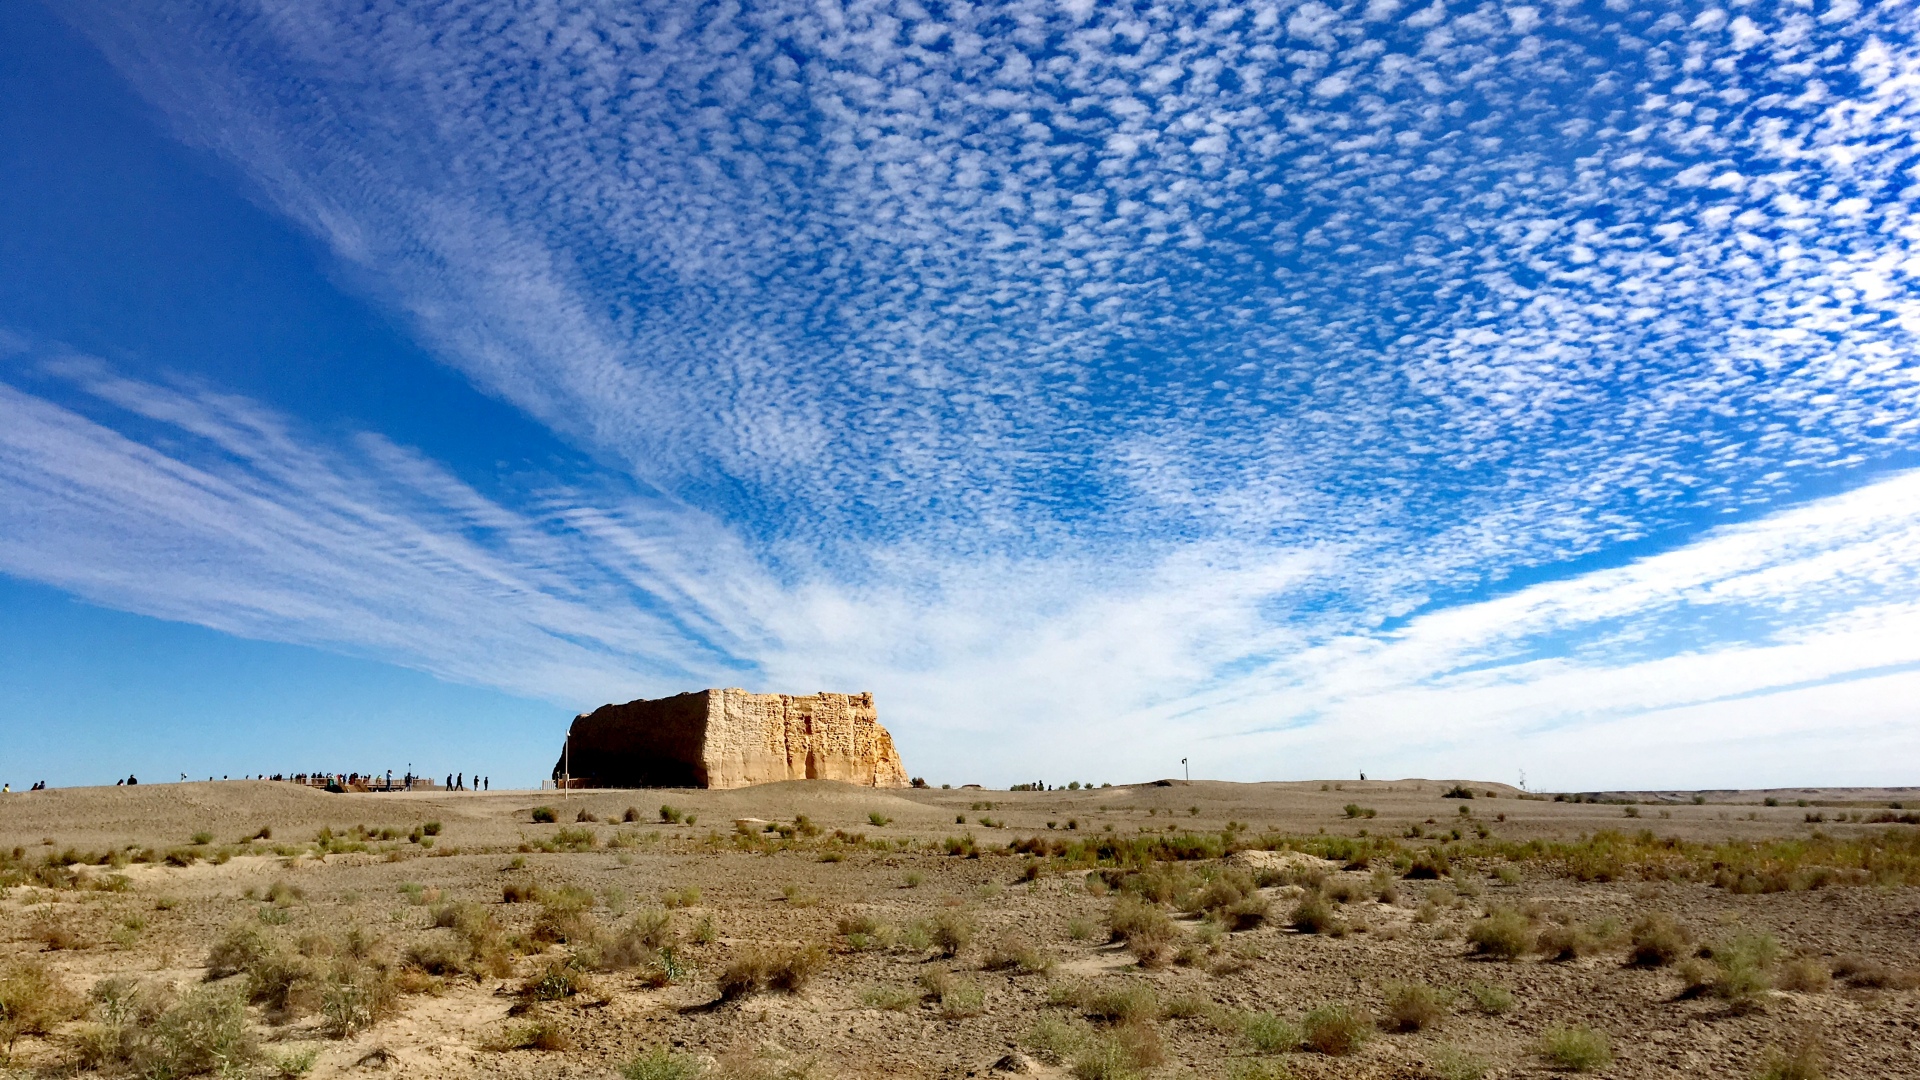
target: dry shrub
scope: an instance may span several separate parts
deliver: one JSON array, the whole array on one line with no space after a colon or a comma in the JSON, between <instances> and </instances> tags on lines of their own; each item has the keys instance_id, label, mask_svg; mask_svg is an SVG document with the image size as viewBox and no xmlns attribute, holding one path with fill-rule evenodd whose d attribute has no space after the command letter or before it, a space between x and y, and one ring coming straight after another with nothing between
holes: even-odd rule
<instances>
[{"instance_id":1,"label":"dry shrub","mask_svg":"<svg viewBox=\"0 0 1920 1080\"><path fill-rule=\"evenodd\" d=\"M398 988L394 971L386 964L366 956L346 955L335 959L329 967L320 988L320 1009L323 1031L331 1037L345 1038L372 1027L391 1013L397 1004Z\"/></svg>"},{"instance_id":2,"label":"dry shrub","mask_svg":"<svg viewBox=\"0 0 1920 1080\"><path fill-rule=\"evenodd\" d=\"M944 957L954 957L970 943L975 933L975 927L970 918L961 911L949 909L936 914L931 926L931 940Z\"/></svg>"},{"instance_id":3,"label":"dry shrub","mask_svg":"<svg viewBox=\"0 0 1920 1080\"><path fill-rule=\"evenodd\" d=\"M1310 890L1303 894L1290 915L1290 925L1301 933L1338 935L1345 930L1323 892Z\"/></svg>"},{"instance_id":4,"label":"dry shrub","mask_svg":"<svg viewBox=\"0 0 1920 1080\"><path fill-rule=\"evenodd\" d=\"M481 1043L484 1049L500 1052L518 1050L563 1051L571 1048L572 1044L565 1031L551 1019L540 1018L507 1025Z\"/></svg>"},{"instance_id":5,"label":"dry shrub","mask_svg":"<svg viewBox=\"0 0 1920 1080\"><path fill-rule=\"evenodd\" d=\"M1274 1054L1292 1050L1301 1044L1301 1032L1297 1026L1269 1012L1250 1012L1234 1017L1235 1023L1240 1033L1255 1050L1264 1054Z\"/></svg>"},{"instance_id":6,"label":"dry shrub","mask_svg":"<svg viewBox=\"0 0 1920 1080\"><path fill-rule=\"evenodd\" d=\"M1107 916L1111 940L1125 942L1136 957L1144 964L1159 963L1170 957L1178 933L1171 919L1157 904L1126 895L1117 896Z\"/></svg>"},{"instance_id":7,"label":"dry shrub","mask_svg":"<svg viewBox=\"0 0 1920 1080\"><path fill-rule=\"evenodd\" d=\"M535 898L536 892L535 886L531 882L517 881L510 881L503 885L502 894L503 903L512 904L530 902Z\"/></svg>"},{"instance_id":8,"label":"dry shrub","mask_svg":"<svg viewBox=\"0 0 1920 1080\"><path fill-rule=\"evenodd\" d=\"M1557 1068L1578 1072L1588 1072L1604 1068L1612 1063L1613 1057L1609 1038L1602 1032L1581 1026L1551 1028L1543 1035L1539 1051Z\"/></svg>"},{"instance_id":9,"label":"dry shrub","mask_svg":"<svg viewBox=\"0 0 1920 1080\"><path fill-rule=\"evenodd\" d=\"M1786 1048L1770 1050L1758 1075L1758 1080L1824 1080L1825 1055L1817 1034L1809 1030L1803 1033Z\"/></svg>"},{"instance_id":10,"label":"dry shrub","mask_svg":"<svg viewBox=\"0 0 1920 1080\"><path fill-rule=\"evenodd\" d=\"M597 931L590 912L594 902L593 894L583 889L568 886L557 890L539 890L538 897L542 910L533 927L532 935L536 941L555 943L590 944Z\"/></svg>"},{"instance_id":11,"label":"dry shrub","mask_svg":"<svg viewBox=\"0 0 1920 1080\"><path fill-rule=\"evenodd\" d=\"M552 1001L568 999L593 990L592 980L576 958L559 958L551 961L523 981L521 994L536 1001Z\"/></svg>"},{"instance_id":12,"label":"dry shrub","mask_svg":"<svg viewBox=\"0 0 1920 1080\"><path fill-rule=\"evenodd\" d=\"M1749 1011L1761 1007L1772 986L1772 973L1779 955L1778 941L1768 934L1740 933L1717 942L1706 951L1712 964L1703 986L1699 970L1690 971L1690 989L1696 993L1703 989L1726 1001L1737 1011Z\"/></svg>"},{"instance_id":13,"label":"dry shrub","mask_svg":"<svg viewBox=\"0 0 1920 1080\"><path fill-rule=\"evenodd\" d=\"M1494 909L1469 929L1468 941L1476 953L1511 961L1531 950L1534 943L1534 934L1529 918L1512 908L1501 907Z\"/></svg>"},{"instance_id":14,"label":"dry shrub","mask_svg":"<svg viewBox=\"0 0 1920 1080\"><path fill-rule=\"evenodd\" d=\"M601 970L625 970L656 963L662 951L671 948L677 941L668 912L661 909L645 909L636 914L625 924L598 944L594 951L594 965Z\"/></svg>"},{"instance_id":15,"label":"dry shrub","mask_svg":"<svg viewBox=\"0 0 1920 1080\"><path fill-rule=\"evenodd\" d=\"M1144 985L1127 985L1122 987L1086 994L1081 1005L1091 1017L1115 1024L1127 1024L1155 1020L1161 1014L1158 999L1152 987Z\"/></svg>"},{"instance_id":16,"label":"dry shrub","mask_svg":"<svg viewBox=\"0 0 1920 1080\"><path fill-rule=\"evenodd\" d=\"M1514 1007L1515 1001L1513 993L1505 987L1477 982L1468 985L1468 995L1472 999L1477 1010L1486 1015L1499 1015L1510 1011Z\"/></svg>"},{"instance_id":17,"label":"dry shrub","mask_svg":"<svg viewBox=\"0 0 1920 1080\"><path fill-rule=\"evenodd\" d=\"M86 944L68 921L50 909L43 909L36 914L31 932L33 939L38 941L48 951L64 951L83 948Z\"/></svg>"},{"instance_id":18,"label":"dry shrub","mask_svg":"<svg viewBox=\"0 0 1920 1080\"><path fill-rule=\"evenodd\" d=\"M1586 924L1579 925L1567 923L1550 926L1537 935L1536 946L1539 952L1554 961L1568 961L1595 954L1603 948L1608 936L1605 928Z\"/></svg>"},{"instance_id":19,"label":"dry shrub","mask_svg":"<svg viewBox=\"0 0 1920 1080\"><path fill-rule=\"evenodd\" d=\"M1446 992L1431 986L1411 983L1398 983L1387 986L1385 994L1386 1012L1382 1022L1390 1030L1409 1032L1424 1030L1438 1025L1450 1009L1451 997Z\"/></svg>"},{"instance_id":20,"label":"dry shrub","mask_svg":"<svg viewBox=\"0 0 1920 1080\"><path fill-rule=\"evenodd\" d=\"M1841 957L1834 963L1832 971L1835 976L1845 979L1849 984L1857 987L1875 989L1906 989L1920 986L1920 974L1891 967L1878 962L1855 956Z\"/></svg>"},{"instance_id":21,"label":"dry shrub","mask_svg":"<svg viewBox=\"0 0 1920 1080\"><path fill-rule=\"evenodd\" d=\"M1028 939L1016 933L1009 932L1001 934L988 948L982 962L982 967L987 970L1012 970L1020 974L1037 974L1044 973L1052 968L1054 961Z\"/></svg>"},{"instance_id":22,"label":"dry shrub","mask_svg":"<svg viewBox=\"0 0 1920 1080\"><path fill-rule=\"evenodd\" d=\"M225 987L201 987L176 1001L164 987L143 987L125 979L108 979L97 985L92 993L95 1019L76 1032L74 1044L80 1066L105 1071L126 1071L155 1080L204 1074L241 1075L258 1056L258 1047L247 1026L246 1002L241 994Z\"/></svg>"},{"instance_id":23,"label":"dry shrub","mask_svg":"<svg viewBox=\"0 0 1920 1080\"><path fill-rule=\"evenodd\" d=\"M1801 957L1782 966L1777 981L1780 989L1801 993L1816 994L1827 992L1831 988L1832 976L1828 965L1819 959L1811 957Z\"/></svg>"},{"instance_id":24,"label":"dry shrub","mask_svg":"<svg viewBox=\"0 0 1920 1080\"><path fill-rule=\"evenodd\" d=\"M978 1015L984 1011L985 999L984 991L972 981L937 968L923 974L920 981L923 988L935 1001L941 1018L956 1019Z\"/></svg>"},{"instance_id":25,"label":"dry shrub","mask_svg":"<svg viewBox=\"0 0 1920 1080\"><path fill-rule=\"evenodd\" d=\"M900 1011L908 1009L920 1002L923 996L919 991L901 987L873 986L862 991L860 999L865 1007L889 1011Z\"/></svg>"},{"instance_id":26,"label":"dry shrub","mask_svg":"<svg viewBox=\"0 0 1920 1080\"><path fill-rule=\"evenodd\" d=\"M1635 921L1630 933L1629 963L1644 967L1661 967L1675 963L1689 952L1692 946L1691 937L1684 926L1665 912L1648 912Z\"/></svg>"},{"instance_id":27,"label":"dry shrub","mask_svg":"<svg viewBox=\"0 0 1920 1080\"><path fill-rule=\"evenodd\" d=\"M803 989L826 960L826 950L817 944L804 944L783 948L750 950L735 958L723 971L718 981L718 987L723 1000L732 1000L769 989L793 993Z\"/></svg>"},{"instance_id":28,"label":"dry shrub","mask_svg":"<svg viewBox=\"0 0 1920 1080\"><path fill-rule=\"evenodd\" d=\"M78 1015L83 1005L56 972L37 959L21 959L13 962L0 972L0 1041L4 1041L6 1056L10 1061L15 1042L22 1035L45 1035L54 1025Z\"/></svg>"},{"instance_id":29,"label":"dry shrub","mask_svg":"<svg viewBox=\"0 0 1920 1080\"><path fill-rule=\"evenodd\" d=\"M1301 1021L1302 1043L1316 1052L1332 1056L1342 1056L1354 1053L1365 1043L1372 1033L1373 1022L1365 1011L1343 1004L1331 1004L1311 1010Z\"/></svg>"},{"instance_id":30,"label":"dry shrub","mask_svg":"<svg viewBox=\"0 0 1920 1080\"><path fill-rule=\"evenodd\" d=\"M1450 862L1445 852L1437 848L1425 848L1416 853L1403 876L1409 879L1438 880L1447 878L1451 872Z\"/></svg>"},{"instance_id":31,"label":"dry shrub","mask_svg":"<svg viewBox=\"0 0 1920 1080\"><path fill-rule=\"evenodd\" d=\"M658 1046L651 1051L638 1055L621 1067L620 1073L624 1080L696 1080L705 1071L703 1063L693 1056L671 1052L666 1046Z\"/></svg>"}]
</instances>

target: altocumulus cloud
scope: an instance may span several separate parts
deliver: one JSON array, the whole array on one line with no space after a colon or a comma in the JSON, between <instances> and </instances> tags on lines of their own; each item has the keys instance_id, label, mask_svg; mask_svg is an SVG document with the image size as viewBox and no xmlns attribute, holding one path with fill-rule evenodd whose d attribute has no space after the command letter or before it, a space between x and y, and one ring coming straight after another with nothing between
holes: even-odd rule
<instances>
[{"instance_id":1,"label":"altocumulus cloud","mask_svg":"<svg viewBox=\"0 0 1920 1080\"><path fill-rule=\"evenodd\" d=\"M1099 725L1137 735L1091 751L1090 765L1124 769L1210 737L1250 775L1366 757L1382 770L1497 744L1563 762L1569 781L1632 768L1627 746L1660 729L1725 747L1820 687L1858 699L1861 731L1884 720L1916 652L1910 478L1876 474L1917 440L1914 13L1905 6L1329 4L1291 4L227 5L76 3L71 17L190 142L224 155L447 363L624 471L603 485L487 494L376 434L335 447L212 387L134 385L86 362L52 364L86 405L9 391L7 567L119 606L388 657L447 675L566 699L722 677L869 683L924 723L919 746L957 754L990 728L1007 752L1044 752ZM1505 577L1652 539L1668 549L1629 564L1505 590ZM294 507L324 495L326 543L223 517L239 505ZM220 537L243 576L175 557L191 536ZM153 425L192 432L162 452ZM97 513L91 545L63 530ZM471 632L471 604L499 614Z\"/></svg>"}]
</instances>

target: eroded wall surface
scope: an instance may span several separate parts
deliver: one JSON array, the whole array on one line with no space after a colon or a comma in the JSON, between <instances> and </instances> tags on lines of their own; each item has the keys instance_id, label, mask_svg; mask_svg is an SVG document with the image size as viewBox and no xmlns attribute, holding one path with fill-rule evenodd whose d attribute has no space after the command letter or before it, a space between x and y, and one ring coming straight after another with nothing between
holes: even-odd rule
<instances>
[{"instance_id":1,"label":"eroded wall surface","mask_svg":"<svg viewBox=\"0 0 1920 1080\"><path fill-rule=\"evenodd\" d=\"M556 763L555 778L564 773L592 787L690 786L728 788L793 779L825 779L878 787L906 787L909 781L889 733L879 722L871 693L757 694L731 687L609 705L576 718L570 732L570 759Z\"/></svg>"}]
</instances>

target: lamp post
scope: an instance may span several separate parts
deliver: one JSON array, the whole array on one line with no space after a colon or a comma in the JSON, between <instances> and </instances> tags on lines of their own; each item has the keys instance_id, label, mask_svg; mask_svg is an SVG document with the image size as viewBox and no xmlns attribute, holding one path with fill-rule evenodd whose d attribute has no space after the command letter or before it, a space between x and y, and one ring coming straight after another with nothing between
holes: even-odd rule
<instances>
[{"instance_id":1,"label":"lamp post","mask_svg":"<svg viewBox=\"0 0 1920 1080\"><path fill-rule=\"evenodd\" d=\"M1190 768L1188 765L1188 759L1184 757L1182 759L1183 770L1186 780L1190 783Z\"/></svg>"}]
</instances>

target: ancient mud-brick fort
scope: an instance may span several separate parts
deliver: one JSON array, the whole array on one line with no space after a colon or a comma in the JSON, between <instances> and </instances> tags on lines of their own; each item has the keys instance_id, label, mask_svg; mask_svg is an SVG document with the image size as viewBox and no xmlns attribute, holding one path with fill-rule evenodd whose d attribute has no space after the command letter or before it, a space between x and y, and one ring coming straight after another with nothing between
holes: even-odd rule
<instances>
[{"instance_id":1,"label":"ancient mud-brick fort","mask_svg":"<svg viewBox=\"0 0 1920 1080\"><path fill-rule=\"evenodd\" d=\"M669 697L606 705L573 719L567 748L553 770L555 779L570 775L573 787L683 787L730 788L795 779L826 779L877 787L906 787L910 783L888 731L879 724L871 693L759 694L733 688L703 690Z\"/></svg>"}]
</instances>

